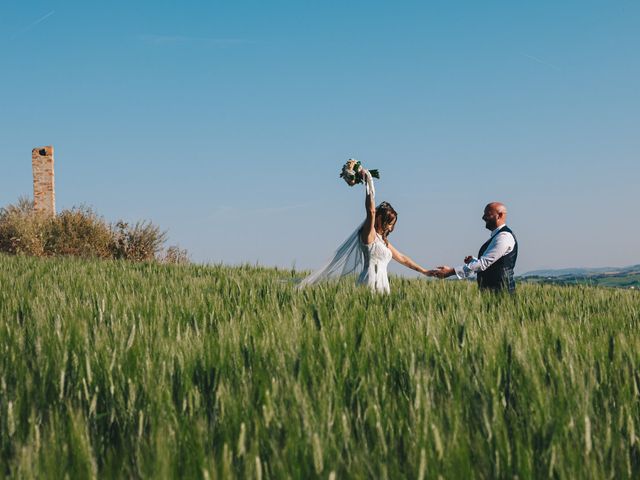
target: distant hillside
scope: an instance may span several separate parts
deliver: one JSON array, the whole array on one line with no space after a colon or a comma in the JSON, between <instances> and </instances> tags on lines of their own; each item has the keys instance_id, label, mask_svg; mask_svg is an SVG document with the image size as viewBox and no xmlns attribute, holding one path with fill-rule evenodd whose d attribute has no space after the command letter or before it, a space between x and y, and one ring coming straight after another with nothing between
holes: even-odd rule
<instances>
[{"instance_id":1,"label":"distant hillside","mask_svg":"<svg viewBox=\"0 0 640 480\"><path fill-rule=\"evenodd\" d=\"M624 267L598 268L591 269L587 268L562 269L554 270L541 270L528 272L520 276L521 281L532 283L541 283L561 285L568 285L583 284L608 287L640 289L640 265L635 265Z\"/></svg>"},{"instance_id":2,"label":"distant hillside","mask_svg":"<svg viewBox=\"0 0 640 480\"><path fill-rule=\"evenodd\" d=\"M559 269L537 270L527 272L521 275L521 277L539 276L542 277L558 277L570 275L584 276L588 275L607 274L614 274L636 272L640 272L640 264L623 267L611 267L589 268L571 268Z\"/></svg>"}]
</instances>

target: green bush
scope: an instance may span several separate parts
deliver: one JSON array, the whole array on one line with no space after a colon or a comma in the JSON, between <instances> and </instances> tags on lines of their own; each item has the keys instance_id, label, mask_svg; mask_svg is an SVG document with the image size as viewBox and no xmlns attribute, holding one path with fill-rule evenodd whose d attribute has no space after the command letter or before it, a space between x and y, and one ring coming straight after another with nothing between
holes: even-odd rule
<instances>
[{"instance_id":1,"label":"green bush","mask_svg":"<svg viewBox=\"0 0 640 480\"><path fill-rule=\"evenodd\" d=\"M49 222L45 248L46 256L66 256L108 258L112 258L111 249L113 241L113 236L111 228L107 223L88 207L79 207L63 211Z\"/></svg>"},{"instance_id":2,"label":"green bush","mask_svg":"<svg viewBox=\"0 0 640 480\"><path fill-rule=\"evenodd\" d=\"M20 198L17 204L8 206L0 209L0 251L11 254L20 255L45 256L46 233L48 228L49 219L33 210L33 202L25 198Z\"/></svg>"},{"instance_id":3,"label":"green bush","mask_svg":"<svg viewBox=\"0 0 640 480\"><path fill-rule=\"evenodd\" d=\"M187 252L173 245L163 252L163 247L166 240L166 233L150 221L138 222L132 225L120 220L112 226L90 208L85 206L64 210L53 218L34 211L33 202L23 197L17 203L0 209L0 252L15 255L26 255L40 257L69 256L85 258L122 259L133 261L150 261L157 260L164 263L179 264L189 263Z\"/></svg>"},{"instance_id":4,"label":"green bush","mask_svg":"<svg viewBox=\"0 0 640 480\"><path fill-rule=\"evenodd\" d=\"M132 226L125 222L119 220L116 224L113 234L112 253L114 258L125 259L136 261L144 261L153 260L159 254L166 239L166 232L162 232L158 227L149 222L139 222Z\"/></svg>"}]
</instances>

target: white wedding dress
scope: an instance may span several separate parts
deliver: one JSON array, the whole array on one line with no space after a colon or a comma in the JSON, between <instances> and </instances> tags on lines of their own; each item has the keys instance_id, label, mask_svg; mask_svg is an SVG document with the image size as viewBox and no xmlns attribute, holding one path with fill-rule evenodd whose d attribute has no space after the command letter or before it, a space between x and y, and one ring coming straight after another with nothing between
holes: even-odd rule
<instances>
[{"instance_id":1,"label":"white wedding dress","mask_svg":"<svg viewBox=\"0 0 640 480\"><path fill-rule=\"evenodd\" d=\"M392 253L385 243L381 235L376 232L376 239L370 244L359 243L364 256L364 268L358 279L358 283L366 285L375 292L380 293L390 293L389 281L388 278L387 267L392 258Z\"/></svg>"},{"instance_id":2,"label":"white wedding dress","mask_svg":"<svg viewBox=\"0 0 640 480\"><path fill-rule=\"evenodd\" d=\"M331 259L321 268L317 270L301 281L297 288L302 288L322 282L343 277L352 274L358 274L357 283L366 285L373 291L379 293L390 293L387 268L392 257L392 253L380 235L376 234L375 241L367 245L362 242L360 233L363 225L362 223L338 248ZM371 175L367 172L365 185L366 193L372 196L371 200L375 202L375 189Z\"/></svg>"}]
</instances>

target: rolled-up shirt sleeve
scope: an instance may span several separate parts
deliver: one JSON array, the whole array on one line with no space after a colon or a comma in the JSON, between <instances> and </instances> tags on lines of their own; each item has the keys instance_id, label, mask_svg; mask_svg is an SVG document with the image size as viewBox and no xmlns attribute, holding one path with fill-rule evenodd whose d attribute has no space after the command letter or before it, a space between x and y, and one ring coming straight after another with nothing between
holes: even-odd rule
<instances>
[{"instance_id":1,"label":"rolled-up shirt sleeve","mask_svg":"<svg viewBox=\"0 0 640 480\"><path fill-rule=\"evenodd\" d=\"M473 257L469 263L455 268L456 276L461 279L466 278L480 271L484 271L492 265L496 261L513 250L515 243L514 237L508 232L498 232L494 237L484 254L478 258Z\"/></svg>"}]
</instances>

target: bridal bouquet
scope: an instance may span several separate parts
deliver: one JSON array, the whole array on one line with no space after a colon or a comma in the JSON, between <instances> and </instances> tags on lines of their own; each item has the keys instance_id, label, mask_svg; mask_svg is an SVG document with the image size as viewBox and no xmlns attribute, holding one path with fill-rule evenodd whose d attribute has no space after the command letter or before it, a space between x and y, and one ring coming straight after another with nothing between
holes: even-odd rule
<instances>
[{"instance_id":1,"label":"bridal bouquet","mask_svg":"<svg viewBox=\"0 0 640 480\"><path fill-rule=\"evenodd\" d=\"M363 167L362 168L361 162L354 159L349 159L342 168L341 172L340 177L344 179L346 183L350 186L364 182L360 173ZM378 170L368 170L371 176L378 179L380 178Z\"/></svg>"}]
</instances>

